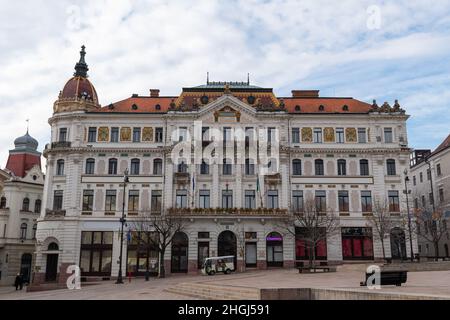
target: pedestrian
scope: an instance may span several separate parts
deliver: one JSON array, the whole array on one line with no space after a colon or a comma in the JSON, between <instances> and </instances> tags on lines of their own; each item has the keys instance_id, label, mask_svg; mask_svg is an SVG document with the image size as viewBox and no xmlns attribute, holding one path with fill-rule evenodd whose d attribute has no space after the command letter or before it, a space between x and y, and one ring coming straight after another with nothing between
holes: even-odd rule
<instances>
[{"instance_id":1,"label":"pedestrian","mask_svg":"<svg viewBox=\"0 0 450 320\"><path fill-rule=\"evenodd\" d=\"M15 285L16 290L19 290L19 287L21 291L23 287L23 284L22 277L20 273L19 272L16 276L14 285Z\"/></svg>"}]
</instances>

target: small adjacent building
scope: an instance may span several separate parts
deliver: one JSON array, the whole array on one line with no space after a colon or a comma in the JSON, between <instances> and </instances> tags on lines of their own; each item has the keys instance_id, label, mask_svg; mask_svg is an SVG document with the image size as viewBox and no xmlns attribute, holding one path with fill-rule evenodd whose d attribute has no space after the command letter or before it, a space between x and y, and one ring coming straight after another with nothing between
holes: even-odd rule
<instances>
[{"instance_id":1,"label":"small adjacent building","mask_svg":"<svg viewBox=\"0 0 450 320\"><path fill-rule=\"evenodd\" d=\"M44 175L41 169L41 153L37 151L38 145L37 140L31 137L28 132L14 141L15 148L10 150L6 167L0 173L0 285L13 285L16 274L21 273L26 283L30 280L32 273L32 266L34 262L35 243L37 226L37 220L41 212L44 181Z\"/></svg>"},{"instance_id":2,"label":"small adjacent building","mask_svg":"<svg viewBox=\"0 0 450 320\"><path fill-rule=\"evenodd\" d=\"M434 151L430 150L414 150L411 156L410 181L413 206L414 211L435 212L442 218L438 219L437 231L439 239L439 248L438 256L444 258L449 258L450 254L449 250L450 244L450 231L447 227L450 223L450 134ZM437 255L434 244L431 240L431 226L422 224L418 226L419 255L427 257L433 258Z\"/></svg>"}]
</instances>

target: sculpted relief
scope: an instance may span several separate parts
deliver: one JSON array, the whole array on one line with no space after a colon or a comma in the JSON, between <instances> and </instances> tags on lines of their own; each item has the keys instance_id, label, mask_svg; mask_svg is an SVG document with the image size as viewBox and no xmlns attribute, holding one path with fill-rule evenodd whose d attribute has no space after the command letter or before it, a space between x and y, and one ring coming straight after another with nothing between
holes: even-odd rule
<instances>
[{"instance_id":1,"label":"sculpted relief","mask_svg":"<svg viewBox=\"0 0 450 320\"><path fill-rule=\"evenodd\" d=\"M101 142L108 142L109 140L109 128L107 127L100 127L98 130L98 141Z\"/></svg>"},{"instance_id":2,"label":"sculpted relief","mask_svg":"<svg viewBox=\"0 0 450 320\"><path fill-rule=\"evenodd\" d=\"M324 141L327 142L335 142L335 138L334 129L330 127L326 127L325 129L324 127Z\"/></svg>"},{"instance_id":3,"label":"sculpted relief","mask_svg":"<svg viewBox=\"0 0 450 320\"><path fill-rule=\"evenodd\" d=\"M147 142L153 142L153 128L151 127L145 127L143 128L142 137L142 141Z\"/></svg>"},{"instance_id":4,"label":"sculpted relief","mask_svg":"<svg viewBox=\"0 0 450 320\"><path fill-rule=\"evenodd\" d=\"M122 127L120 131L120 135L121 141L131 141L131 128L129 127Z\"/></svg>"},{"instance_id":5,"label":"sculpted relief","mask_svg":"<svg viewBox=\"0 0 450 320\"><path fill-rule=\"evenodd\" d=\"M346 142L357 142L357 133L355 128L346 128Z\"/></svg>"}]
</instances>

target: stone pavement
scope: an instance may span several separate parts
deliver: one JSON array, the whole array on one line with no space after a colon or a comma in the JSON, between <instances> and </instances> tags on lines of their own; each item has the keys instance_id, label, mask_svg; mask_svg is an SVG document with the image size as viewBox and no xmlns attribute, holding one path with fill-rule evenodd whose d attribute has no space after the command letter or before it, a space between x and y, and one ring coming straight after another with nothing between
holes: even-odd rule
<instances>
[{"instance_id":1,"label":"stone pavement","mask_svg":"<svg viewBox=\"0 0 450 320\"><path fill-rule=\"evenodd\" d=\"M355 290L369 290L368 288L360 287L359 284L364 278L365 265L345 265L338 268L338 272L333 273L299 274L296 269L276 269L260 271L249 271L245 273L237 273L229 275L204 276L176 275L163 279L152 278L147 282L143 279L133 279L131 283L126 282L122 285L116 285L113 281L109 281L94 285L82 285L82 290L60 290L36 292L15 291L14 287L0 287L0 299L34 299L57 300L65 299L86 300L125 300L129 299L144 300L167 300L194 299L189 297L164 291L180 283L192 282L199 283L206 283L230 286L257 288L329 288ZM431 272L408 272L408 282L400 287L390 286L381 288L381 292L390 292L447 296L450 300L450 271L433 271Z\"/></svg>"}]
</instances>

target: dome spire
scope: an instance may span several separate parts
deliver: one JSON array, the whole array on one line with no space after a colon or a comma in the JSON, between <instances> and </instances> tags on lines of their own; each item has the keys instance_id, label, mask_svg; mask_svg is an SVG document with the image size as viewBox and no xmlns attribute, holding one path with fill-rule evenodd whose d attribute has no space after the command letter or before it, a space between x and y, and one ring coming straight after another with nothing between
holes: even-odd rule
<instances>
[{"instance_id":1,"label":"dome spire","mask_svg":"<svg viewBox=\"0 0 450 320\"><path fill-rule=\"evenodd\" d=\"M84 44L81 48L80 54L80 58L79 62L75 65L75 69L76 71L74 74L74 76L79 76L85 78L87 78L88 77L87 72L89 70L88 66L85 61L85 56L86 54L85 47Z\"/></svg>"}]
</instances>

